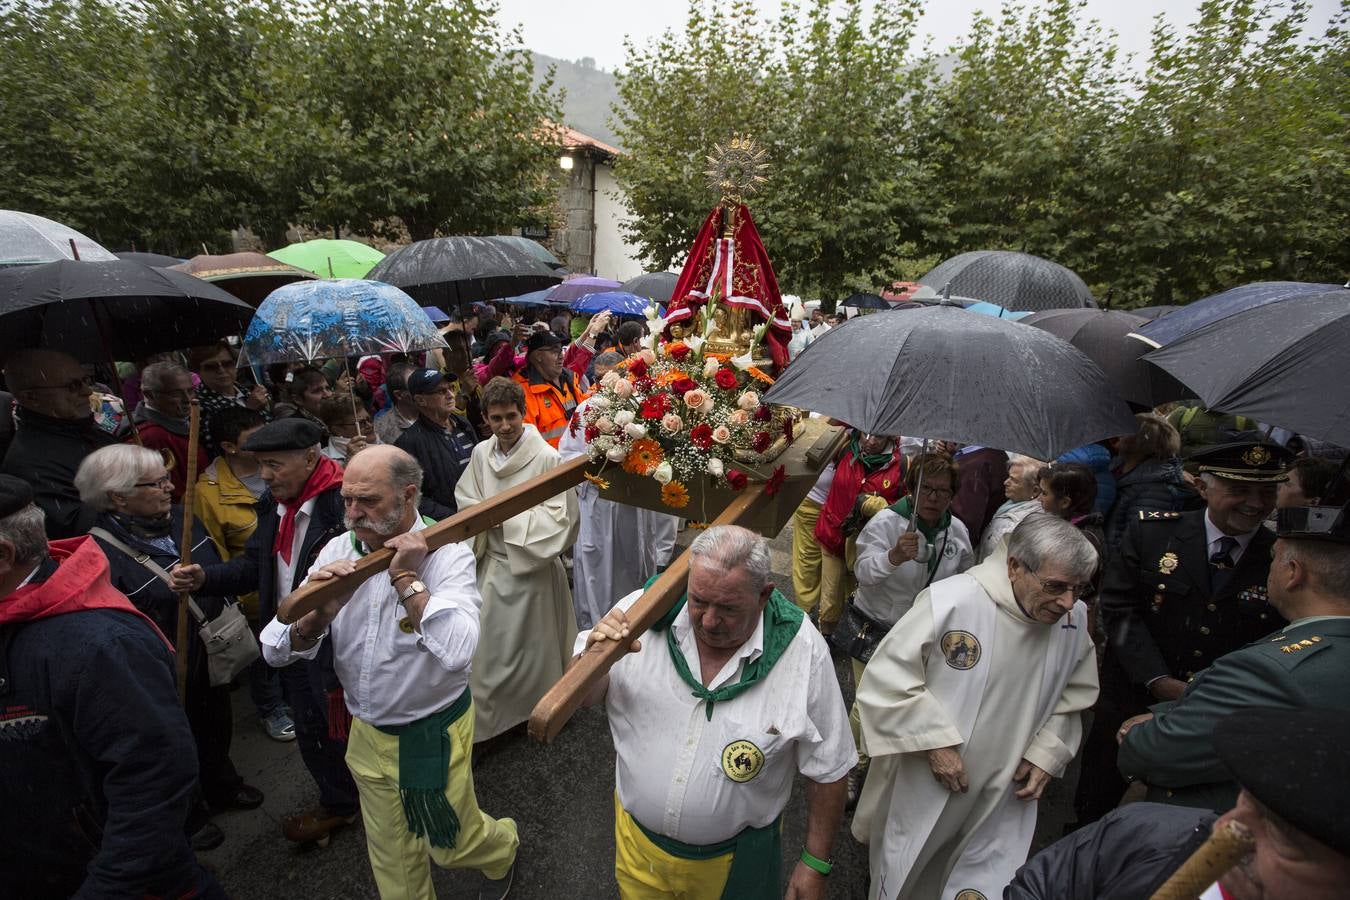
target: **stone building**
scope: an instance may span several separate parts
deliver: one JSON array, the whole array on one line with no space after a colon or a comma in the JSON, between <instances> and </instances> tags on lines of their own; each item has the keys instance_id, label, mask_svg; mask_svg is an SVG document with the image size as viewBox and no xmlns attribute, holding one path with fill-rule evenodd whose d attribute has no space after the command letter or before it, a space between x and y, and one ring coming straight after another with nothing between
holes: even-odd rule
<instances>
[{"instance_id":1,"label":"stone building","mask_svg":"<svg viewBox=\"0 0 1350 900\"><path fill-rule=\"evenodd\" d=\"M562 147L559 159L559 200L556 213L546 235L525 230L526 235L541 240L571 271L591 273L601 277L624 281L643 272L637 249L623 240L622 225L627 213L621 190L613 176L613 160L622 152L610 145L570 128L562 127Z\"/></svg>"}]
</instances>

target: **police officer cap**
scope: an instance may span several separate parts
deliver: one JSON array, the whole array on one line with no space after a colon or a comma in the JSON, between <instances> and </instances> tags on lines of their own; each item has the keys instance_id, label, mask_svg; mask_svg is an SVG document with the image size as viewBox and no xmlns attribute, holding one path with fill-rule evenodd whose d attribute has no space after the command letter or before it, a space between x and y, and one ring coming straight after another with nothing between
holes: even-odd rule
<instances>
[{"instance_id":1,"label":"police officer cap","mask_svg":"<svg viewBox=\"0 0 1350 900\"><path fill-rule=\"evenodd\" d=\"M31 485L26 481L15 476L0 474L0 518L7 517L24 509L35 501Z\"/></svg>"},{"instance_id":2,"label":"police officer cap","mask_svg":"<svg viewBox=\"0 0 1350 900\"><path fill-rule=\"evenodd\" d=\"M416 395L429 394L435 391L444 379L444 375L435 369L427 368L414 370L407 378L407 387L410 394Z\"/></svg>"},{"instance_id":3,"label":"police officer cap","mask_svg":"<svg viewBox=\"0 0 1350 900\"><path fill-rule=\"evenodd\" d=\"M526 343L527 353L544 348L554 348L561 347L562 341L556 334L549 330L537 330L530 335Z\"/></svg>"},{"instance_id":4,"label":"police officer cap","mask_svg":"<svg viewBox=\"0 0 1350 900\"><path fill-rule=\"evenodd\" d=\"M292 417L273 421L262 426L249 437L243 446L244 450L252 452L283 451L307 449L321 443L323 439L323 429L318 425L302 417Z\"/></svg>"},{"instance_id":5,"label":"police officer cap","mask_svg":"<svg viewBox=\"0 0 1350 900\"><path fill-rule=\"evenodd\" d=\"M1345 827L1346 810L1350 808L1350 729L1350 711L1326 709L1290 709L1255 708L1238 711L1221 720L1214 729L1214 745L1219 756L1241 786L1258 801L1292 826L1340 853L1350 857L1350 829Z\"/></svg>"},{"instance_id":6,"label":"police officer cap","mask_svg":"<svg viewBox=\"0 0 1350 900\"><path fill-rule=\"evenodd\" d=\"M1246 482L1280 482L1287 479L1286 469L1293 459L1293 452L1277 444L1257 441L1239 441L1200 448L1190 455L1189 461L1195 465L1198 473L1208 473L1222 478Z\"/></svg>"}]
</instances>

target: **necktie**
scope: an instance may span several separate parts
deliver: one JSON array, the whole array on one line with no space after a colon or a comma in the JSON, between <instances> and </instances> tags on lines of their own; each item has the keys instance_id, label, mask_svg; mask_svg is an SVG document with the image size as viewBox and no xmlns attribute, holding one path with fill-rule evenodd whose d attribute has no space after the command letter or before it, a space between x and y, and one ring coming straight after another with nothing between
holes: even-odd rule
<instances>
[{"instance_id":1,"label":"necktie","mask_svg":"<svg viewBox=\"0 0 1350 900\"><path fill-rule=\"evenodd\" d=\"M1219 539L1218 547L1210 557L1211 571L1211 589L1215 590L1226 579L1228 572L1235 566L1235 554L1239 547L1238 540L1229 536L1224 536Z\"/></svg>"}]
</instances>

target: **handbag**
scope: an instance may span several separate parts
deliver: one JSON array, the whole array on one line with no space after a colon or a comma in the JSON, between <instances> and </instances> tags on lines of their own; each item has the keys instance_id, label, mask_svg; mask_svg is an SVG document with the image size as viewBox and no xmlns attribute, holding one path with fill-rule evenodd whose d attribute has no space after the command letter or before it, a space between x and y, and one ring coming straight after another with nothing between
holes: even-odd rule
<instances>
[{"instance_id":1,"label":"handbag","mask_svg":"<svg viewBox=\"0 0 1350 900\"><path fill-rule=\"evenodd\" d=\"M889 632L890 626L884 624L858 609L854 601L854 595L850 595L847 601L842 615L830 637L830 643L833 648L865 664L870 660L882 638Z\"/></svg>"},{"instance_id":2,"label":"handbag","mask_svg":"<svg viewBox=\"0 0 1350 900\"><path fill-rule=\"evenodd\" d=\"M207 653L209 682L213 687L228 684L260 657L260 650L246 617L237 602L227 602L219 615L209 621L190 595L187 606L198 627L198 634ZM137 552L102 527L90 528L90 534L100 537L149 570L172 588L171 575L146 554Z\"/></svg>"}]
</instances>

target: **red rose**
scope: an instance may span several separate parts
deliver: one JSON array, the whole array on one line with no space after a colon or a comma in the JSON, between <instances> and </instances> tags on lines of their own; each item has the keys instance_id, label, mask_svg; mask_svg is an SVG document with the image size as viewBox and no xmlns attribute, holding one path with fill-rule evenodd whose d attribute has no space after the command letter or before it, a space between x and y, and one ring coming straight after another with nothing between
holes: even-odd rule
<instances>
[{"instance_id":1,"label":"red rose","mask_svg":"<svg viewBox=\"0 0 1350 900\"><path fill-rule=\"evenodd\" d=\"M738 386L738 380L734 372L726 368L720 368L715 375L715 381L718 387L724 390L735 390Z\"/></svg>"},{"instance_id":2,"label":"red rose","mask_svg":"<svg viewBox=\"0 0 1350 900\"><path fill-rule=\"evenodd\" d=\"M640 358L635 356L629 363L628 368L629 376L633 378L642 378L648 373L648 366L646 362Z\"/></svg>"},{"instance_id":3,"label":"red rose","mask_svg":"<svg viewBox=\"0 0 1350 900\"><path fill-rule=\"evenodd\" d=\"M699 386L694 380L686 376L682 376L673 382L671 386L672 391L677 395L682 396L689 391L697 389Z\"/></svg>"},{"instance_id":4,"label":"red rose","mask_svg":"<svg viewBox=\"0 0 1350 900\"><path fill-rule=\"evenodd\" d=\"M764 488L765 495L772 497L778 492L786 478L785 467L781 465L774 469Z\"/></svg>"},{"instance_id":5,"label":"red rose","mask_svg":"<svg viewBox=\"0 0 1350 900\"><path fill-rule=\"evenodd\" d=\"M667 348L667 352L670 357L678 361L686 358L691 351L687 344L681 343L676 343L671 345Z\"/></svg>"},{"instance_id":6,"label":"red rose","mask_svg":"<svg viewBox=\"0 0 1350 900\"><path fill-rule=\"evenodd\" d=\"M664 394L655 394L645 398L641 403L639 414L641 418L651 420L660 420L668 411L667 401L668 395Z\"/></svg>"},{"instance_id":7,"label":"red rose","mask_svg":"<svg viewBox=\"0 0 1350 900\"><path fill-rule=\"evenodd\" d=\"M762 431L754 433L752 440L752 447L755 452L762 453L769 447L772 441L771 436L768 432Z\"/></svg>"},{"instance_id":8,"label":"red rose","mask_svg":"<svg viewBox=\"0 0 1350 900\"><path fill-rule=\"evenodd\" d=\"M705 422L697 425L691 430L689 438L691 443L699 449L706 450L710 448L712 444L712 429L710 425Z\"/></svg>"},{"instance_id":9,"label":"red rose","mask_svg":"<svg viewBox=\"0 0 1350 900\"><path fill-rule=\"evenodd\" d=\"M733 490L738 491L745 489L748 483L748 479L745 473L734 469L730 469L726 471L725 477L729 485Z\"/></svg>"},{"instance_id":10,"label":"red rose","mask_svg":"<svg viewBox=\"0 0 1350 900\"><path fill-rule=\"evenodd\" d=\"M771 420L772 415L772 411L769 405L762 404L755 409L752 415L753 420L762 422Z\"/></svg>"},{"instance_id":11,"label":"red rose","mask_svg":"<svg viewBox=\"0 0 1350 900\"><path fill-rule=\"evenodd\" d=\"M594 425L587 425L584 431L585 440L588 444L594 441L600 434L598 427Z\"/></svg>"}]
</instances>

